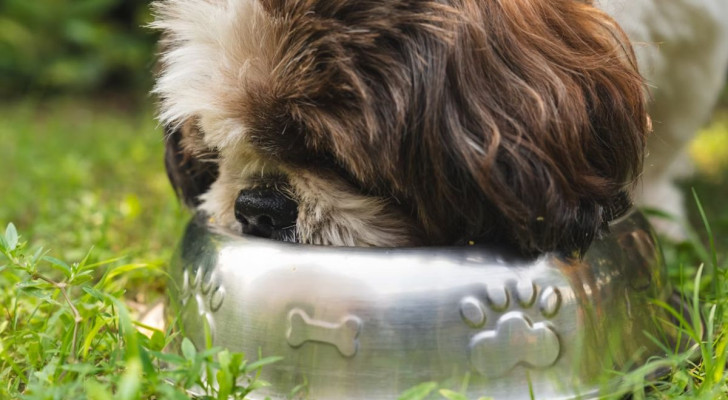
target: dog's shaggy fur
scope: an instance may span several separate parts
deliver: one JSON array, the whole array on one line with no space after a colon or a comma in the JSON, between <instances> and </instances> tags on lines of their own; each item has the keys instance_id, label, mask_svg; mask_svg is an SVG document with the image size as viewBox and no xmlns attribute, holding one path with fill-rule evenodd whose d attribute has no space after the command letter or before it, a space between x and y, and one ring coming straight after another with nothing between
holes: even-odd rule
<instances>
[{"instance_id":1,"label":"dog's shaggy fur","mask_svg":"<svg viewBox=\"0 0 728 400\"><path fill-rule=\"evenodd\" d=\"M529 253L559 250L571 253L583 249L629 206L629 192L640 172L649 123L645 92L630 42L614 20L585 0L158 0L155 26L163 31L162 69L155 92L161 97L161 120L168 129L167 165L173 183L186 201L207 212L217 224L240 231L233 209L240 190L261 185L273 185L299 204L294 235L278 238L305 243L365 246L448 245L470 240L509 245Z\"/></svg>"}]
</instances>

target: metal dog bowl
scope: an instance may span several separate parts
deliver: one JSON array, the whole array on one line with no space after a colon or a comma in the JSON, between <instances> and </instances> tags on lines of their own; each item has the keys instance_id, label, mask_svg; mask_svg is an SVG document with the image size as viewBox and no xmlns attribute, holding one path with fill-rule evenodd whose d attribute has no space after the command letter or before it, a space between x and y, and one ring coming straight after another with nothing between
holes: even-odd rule
<instances>
[{"instance_id":1,"label":"metal dog bowl","mask_svg":"<svg viewBox=\"0 0 728 400\"><path fill-rule=\"evenodd\" d=\"M295 387L304 384L306 399L393 399L420 383L432 381L464 391L469 398L490 397L497 399L542 399L590 398L613 391L618 380L605 378L604 371L628 371L643 364L650 357L663 354L653 338L674 344L677 335L666 310L652 304L652 299L668 300L671 295L660 250L646 219L636 211L612 224L610 235L594 244L581 262L549 254L536 259L523 259L500 250L476 247L396 249L335 248L289 244L210 230L199 217L190 223L172 266L171 304L177 306L185 332L198 347L205 345L204 320L209 324L213 344L244 353L254 360L257 355L285 357L280 361L263 369L261 378L273 384L256 392L259 397L287 398Z\"/></svg>"}]
</instances>

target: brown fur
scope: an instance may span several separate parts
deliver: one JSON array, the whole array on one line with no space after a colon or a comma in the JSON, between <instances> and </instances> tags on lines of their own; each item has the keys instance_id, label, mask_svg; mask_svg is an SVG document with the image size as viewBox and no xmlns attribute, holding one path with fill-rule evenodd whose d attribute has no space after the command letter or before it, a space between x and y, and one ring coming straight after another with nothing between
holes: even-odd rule
<instances>
[{"instance_id":1,"label":"brown fur","mask_svg":"<svg viewBox=\"0 0 728 400\"><path fill-rule=\"evenodd\" d=\"M274 22L267 38L270 44L264 62L271 69L246 82L245 91L225 102L246 128L245 140L260 157L292 173L301 170L327 177L333 174L355 192L382 199L411 226L411 245L448 245L466 239L509 244L527 252L584 250L612 219L629 207L628 193L641 170L644 145L649 126L642 83L629 42L614 21L586 1L566 0L263 0L262 5ZM180 178L172 181L183 188Z\"/></svg>"}]
</instances>

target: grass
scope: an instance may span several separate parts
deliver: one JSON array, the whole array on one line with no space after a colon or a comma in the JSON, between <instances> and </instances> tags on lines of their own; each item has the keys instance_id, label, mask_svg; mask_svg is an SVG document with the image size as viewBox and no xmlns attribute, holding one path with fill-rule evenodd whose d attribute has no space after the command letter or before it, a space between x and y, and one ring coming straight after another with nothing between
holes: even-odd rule
<instances>
[{"instance_id":1,"label":"grass","mask_svg":"<svg viewBox=\"0 0 728 400\"><path fill-rule=\"evenodd\" d=\"M0 211L0 251L0 399L187 399L187 389L198 387L211 398L241 398L264 383L256 379L260 367L276 359L263 359L247 364L243 355L212 348L199 352L172 329L164 332L152 329L149 337L139 334L136 304L153 304L164 297L165 267L188 216L179 206L167 182L162 162L163 140L147 107L125 108L118 105L88 101L57 100L49 103L25 102L0 106L0 193L4 194ZM162 353L175 340L183 350L180 356Z\"/></svg>"},{"instance_id":2,"label":"grass","mask_svg":"<svg viewBox=\"0 0 728 400\"><path fill-rule=\"evenodd\" d=\"M202 387L209 398L225 398L228 393L240 398L264 383L256 378L260 368L276 359L246 362L243 355L212 348L198 352L172 328L164 332L152 329L150 337L138 333L139 304L153 304L164 298L166 264L189 216L176 201L164 173L162 132L156 127L148 102L125 104L72 99L41 102L27 100L0 106L0 194L0 399L186 399L189 387ZM706 319L709 335L701 342L699 362L678 354L643 368L670 365L675 372L668 379L648 384L639 373L624 376L624 383L634 398L668 399L673 398L704 399L728 398L726 364L728 296L726 254L728 250L728 185L724 185L728 176L728 112L722 112L691 148L698 162L699 174L682 184L690 199L694 188L704 208L690 207L692 226L699 227L688 241L664 245L672 281L687 297L697 299L693 313ZM402 398L464 398L459 394L427 382ZM173 342L183 350L179 356L162 353ZM697 328L685 322L681 329L697 339Z\"/></svg>"},{"instance_id":3,"label":"grass","mask_svg":"<svg viewBox=\"0 0 728 400\"><path fill-rule=\"evenodd\" d=\"M166 259L187 217L178 205L168 184L163 167L163 149L162 136L148 108L127 109L88 101L61 100L48 103L25 101L18 104L0 106L0 167L4 176L0 181L0 193L4 193L0 216L0 221L13 221L33 238L34 244L51 245L65 259L81 259L92 245L94 257L103 258L121 253L138 255L143 258Z\"/></svg>"},{"instance_id":4,"label":"grass","mask_svg":"<svg viewBox=\"0 0 728 400\"><path fill-rule=\"evenodd\" d=\"M186 399L188 390L195 388L216 399L242 398L265 383L257 379L261 367L278 360L272 357L247 364L243 355L210 346L199 353L187 338L181 339L181 355L163 353L178 336L173 330L163 331L150 328L153 333L148 337L138 332L139 323L134 321L122 299L128 280L123 278L128 271L149 269L145 264L116 264L112 262L91 263L88 256L76 263L70 264L51 256L41 248L31 253L13 224L9 224L0 239L0 252L8 262L1 269L4 286L16 289L0 291L0 298L8 318L0 324L0 398L49 399Z\"/></svg>"}]
</instances>

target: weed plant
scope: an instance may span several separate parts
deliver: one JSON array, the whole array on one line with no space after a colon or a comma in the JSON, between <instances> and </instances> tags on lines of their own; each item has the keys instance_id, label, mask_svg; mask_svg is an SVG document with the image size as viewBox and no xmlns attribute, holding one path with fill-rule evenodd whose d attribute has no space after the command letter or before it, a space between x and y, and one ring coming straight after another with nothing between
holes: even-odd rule
<instances>
[{"instance_id":1,"label":"weed plant","mask_svg":"<svg viewBox=\"0 0 728 400\"><path fill-rule=\"evenodd\" d=\"M30 400L71 399L187 399L189 391L194 390L203 399L242 399L252 391L267 384L258 379L261 367L278 359L269 357L249 364L242 354L211 347L199 352L187 338L181 340L181 355L165 353L177 336L172 330L162 331L146 326L153 333L148 337L140 333L123 300L125 279L117 279L128 271L155 267L141 264L122 264L110 266L111 262L89 263L87 257L77 263L70 264L51 256L41 248L29 253L27 244L11 223L0 237L0 252L7 262L0 267L1 286L15 289L0 291L0 304L6 305L7 318L0 325L0 398L21 398Z\"/></svg>"}]
</instances>

